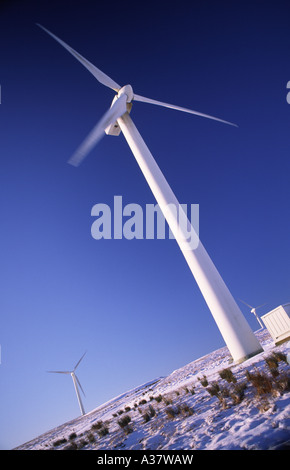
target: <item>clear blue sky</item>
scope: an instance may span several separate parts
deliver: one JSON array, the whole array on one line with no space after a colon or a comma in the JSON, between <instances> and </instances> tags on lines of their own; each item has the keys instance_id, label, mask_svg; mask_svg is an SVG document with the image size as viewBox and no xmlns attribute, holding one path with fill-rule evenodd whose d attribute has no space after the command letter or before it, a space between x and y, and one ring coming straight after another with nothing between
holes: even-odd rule
<instances>
[{"instance_id":1,"label":"clear blue sky","mask_svg":"<svg viewBox=\"0 0 290 470\"><path fill-rule=\"evenodd\" d=\"M113 92L103 86L64 49L34 24L40 23L60 37L120 84L130 83L137 94L187 107L237 123L240 128L141 103L135 103L131 115L180 202L200 204L200 238L234 296L254 305L267 302L260 315L290 300L289 236L290 106L286 100L286 85L290 78L290 59L289 4L281 1L126 2L64 1L12 1L0 2L0 78L1 90L0 193L1 197L0 338L2 357L0 369L0 448L9 449L80 415L71 377L47 374L47 370L68 370L88 351L77 372L86 394L83 406L89 411L118 394L156 377L166 375L189 362L224 345L223 340L175 241L171 240L94 240L91 235L91 208L97 203L112 204L115 195L122 195L124 204L133 202L144 206L155 201L123 137L105 137L78 169L69 166L66 161L111 104ZM239 304L253 331L260 327L246 307Z\"/></svg>"}]
</instances>

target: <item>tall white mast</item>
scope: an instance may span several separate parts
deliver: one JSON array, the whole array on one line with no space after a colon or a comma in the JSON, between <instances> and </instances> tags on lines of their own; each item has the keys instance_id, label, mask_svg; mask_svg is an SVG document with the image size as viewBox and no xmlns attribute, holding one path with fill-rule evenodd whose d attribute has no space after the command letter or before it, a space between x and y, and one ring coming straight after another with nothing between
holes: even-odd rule
<instances>
[{"instance_id":1,"label":"tall white mast","mask_svg":"<svg viewBox=\"0 0 290 470\"><path fill-rule=\"evenodd\" d=\"M74 385L77 397L80 409L80 410L83 416L85 413L84 407L83 405L80 394L77 383L77 378L74 373L75 372L71 372L71 375Z\"/></svg>"},{"instance_id":2,"label":"tall white mast","mask_svg":"<svg viewBox=\"0 0 290 470\"><path fill-rule=\"evenodd\" d=\"M118 123L127 141L144 176L160 207L198 285L223 337L234 360L240 362L263 351L259 342L249 326L223 280L200 241L197 248L193 250L188 240L188 233L182 233L183 224L178 225L175 211L169 211L170 204L178 207L179 203L149 150L128 113L126 113L118 119Z\"/></svg>"}]
</instances>

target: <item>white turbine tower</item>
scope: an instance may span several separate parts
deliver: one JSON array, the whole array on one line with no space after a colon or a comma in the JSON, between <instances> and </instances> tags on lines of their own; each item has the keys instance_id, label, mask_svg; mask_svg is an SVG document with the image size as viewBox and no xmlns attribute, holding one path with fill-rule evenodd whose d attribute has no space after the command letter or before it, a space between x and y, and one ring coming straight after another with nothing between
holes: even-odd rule
<instances>
[{"instance_id":1,"label":"white turbine tower","mask_svg":"<svg viewBox=\"0 0 290 470\"><path fill-rule=\"evenodd\" d=\"M239 300L251 309L251 313L253 313L261 327L261 328L265 328L264 327L261 321L256 312L257 309L262 307L262 306L266 305L265 303L256 307L254 307L250 305L243 301L244 300L239 299Z\"/></svg>"},{"instance_id":2,"label":"white turbine tower","mask_svg":"<svg viewBox=\"0 0 290 470\"><path fill-rule=\"evenodd\" d=\"M137 101L161 106L197 115L232 125L234 124L196 111L147 98L133 93L131 85L121 86L88 61L68 45L45 28L38 25L66 49L89 70L100 83L112 89L117 93L109 109L69 160L72 165L78 166L95 145L105 132L110 135L118 135L122 131L149 186L183 254L194 277L213 316L235 362L240 362L263 351L261 346L244 317L212 261L201 243L193 249L188 240L188 231L179 227L176 212L172 207L180 208L178 201L129 115L133 103ZM194 230L189 221L187 226L194 234Z\"/></svg>"},{"instance_id":3,"label":"white turbine tower","mask_svg":"<svg viewBox=\"0 0 290 470\"><path fill-rule=\"evenodd\" d=\"M66 374L70 374L72 378L74 385L78 401L79 405L82 415L86 414L85 413L83 404L81 399L80 392L78 386L79 386L83 394L85 395L85 394L78 378L75 373L75 371L79 365L81 361L86 353L84 353L82 357L79 360L72 371L48 371L46 372L53 373Z\"/></svg>"}]
</instances>

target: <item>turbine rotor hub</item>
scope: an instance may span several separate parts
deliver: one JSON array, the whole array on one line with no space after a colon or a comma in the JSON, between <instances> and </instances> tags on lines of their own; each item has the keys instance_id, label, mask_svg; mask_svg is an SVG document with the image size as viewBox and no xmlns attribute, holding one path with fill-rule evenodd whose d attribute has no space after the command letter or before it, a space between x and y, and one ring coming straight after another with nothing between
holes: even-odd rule
<instances>
[{"instance_id":1,"label":"turbine rotor hub","mask_svg":"<svg viewBox=\"0 0 290 470\"><path fill-rule=\"evenodd\" d=\"M118 97L119 97L124 94L127 95L127 102L129 103L133 100L134 96L132 86L130 85L125 85L120 89L118 93Z\"/></svg>"}]
</instances>

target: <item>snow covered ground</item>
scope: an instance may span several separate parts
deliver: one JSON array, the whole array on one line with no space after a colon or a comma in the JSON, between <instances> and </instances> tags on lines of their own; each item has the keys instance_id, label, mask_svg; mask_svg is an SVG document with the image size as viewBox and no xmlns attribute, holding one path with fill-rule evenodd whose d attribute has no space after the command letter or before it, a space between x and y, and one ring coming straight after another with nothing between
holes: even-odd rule
<instances>
[{"instance_id":1,"label":"snow covered ground","mask_svg":"<svg viewBox=\"0 0 290 470\"><path fill-rule=\"evenodd\" d=\"M116 397L83 416L62 425L16 448L18 450L74 449L125 450L267 450L290 449L290 365L283 359L273 365L272 371L265 360L275 353L282 353L286 356L290 351L289 342L276 347L267 331L263 329L256 333L265 351L239 365L233 365L227 346L194 361L163 378L159 378ZM231 368L235 382L229 382L220 376L221 371ZM260 385L254 385L255 378Z\"/></svg>"}]
</instances>

